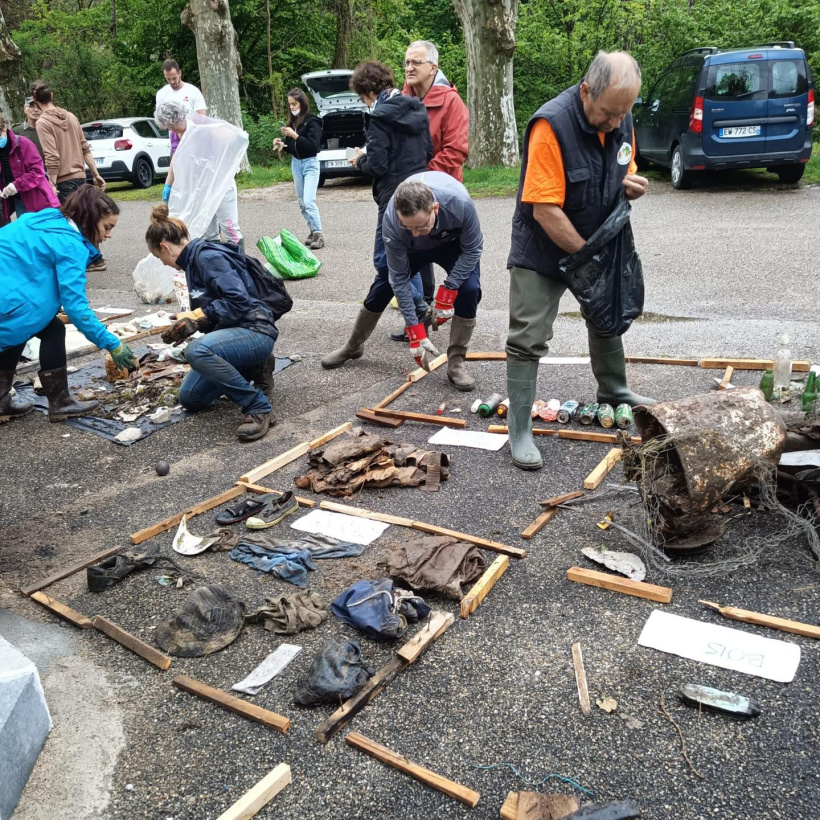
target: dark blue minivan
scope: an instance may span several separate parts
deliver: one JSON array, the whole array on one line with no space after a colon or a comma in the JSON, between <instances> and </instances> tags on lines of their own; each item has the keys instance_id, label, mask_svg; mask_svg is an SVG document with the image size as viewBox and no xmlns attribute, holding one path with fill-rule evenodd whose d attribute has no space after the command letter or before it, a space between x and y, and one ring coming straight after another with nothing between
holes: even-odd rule
<instances>
[{"instance_id":1,"label":"dark blue minivan","mask_svg":"<svg viewBox=\"0 0 820 820\"><path fill-rule=\"evenodd\" d=\"M696 173L702 171L761 167L778 174L782 182L795 183L800 180L811 154L815 104L813 83L804 52L788 40L747 49L723 50L712 47L697 48L686 52L669 65L645 99L638 98L633 116L639 162L650 161L670 168L672 185L678 189L689 188Z\"/></svg>"}]
</instances>

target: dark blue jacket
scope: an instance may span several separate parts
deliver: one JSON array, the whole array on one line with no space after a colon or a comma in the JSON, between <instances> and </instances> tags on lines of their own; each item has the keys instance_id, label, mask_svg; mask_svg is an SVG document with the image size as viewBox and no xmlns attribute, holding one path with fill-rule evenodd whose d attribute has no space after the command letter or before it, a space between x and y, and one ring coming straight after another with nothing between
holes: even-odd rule
<instances>
[{"instance_id":1,"label":"dark blue jacket","mask_svg":"<svg viewBox=\"0 0 820 820\"><path fill-rule=\"evenodd\" d=\"M194 239L181 251L176 263L185 270L191 309L201 308L213 326L212 330L240 327L266 334L275 340L279 336L272 313L266 304L259 299L258 292L247 270L244 256L235 245L211 243L201 239ZM197 257L197 262L194 266L194 256L199 246L204 244Z\"/></svg>"}]
</instances>

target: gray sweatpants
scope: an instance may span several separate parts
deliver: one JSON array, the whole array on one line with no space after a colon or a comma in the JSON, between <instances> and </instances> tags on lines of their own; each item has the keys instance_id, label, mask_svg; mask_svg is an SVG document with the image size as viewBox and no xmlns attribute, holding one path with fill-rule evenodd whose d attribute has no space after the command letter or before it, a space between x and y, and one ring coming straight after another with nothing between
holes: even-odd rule
<instances>
[{"instance_id":1,"label":"gray sweatpants","mask_svg":"<svg viewBox=\"0 0 820 820\"><path fill-rule=\"evenodd\" d=\"M203 238L210 241L226 241L238 245L243 237L239 227L237 197L237 189L234 181L231 187L226 193L221 201L214 217L205 232Z\"/></svg>"}]
</instances>

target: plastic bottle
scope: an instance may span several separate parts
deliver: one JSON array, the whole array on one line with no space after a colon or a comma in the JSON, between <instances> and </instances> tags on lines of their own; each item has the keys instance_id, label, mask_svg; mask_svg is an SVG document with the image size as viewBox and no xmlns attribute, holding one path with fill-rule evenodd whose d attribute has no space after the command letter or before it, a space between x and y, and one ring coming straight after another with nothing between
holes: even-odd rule
<instances>
[{"instance_id":1,"label":"plastic bottle","mask_svg":"<svg viewBox=\"0 0 820 820\"><path fill-rule=\"evenodd\" d=\"M773 370L773 398L780 398L782 393L789 391L792 366L791 352L788 347L788 335L784 334L781 338L781 345L775 354Z\"/></svg>"},{"instance_id":2,"label":"plastic bottle","mask_svg":"<svg viewBox=\"0 0 820 820\"><path fill-rule=\"evenodd\" d=\"M766 401L771 401L773 397L773 374L772 369L767 369L762 377L760 381L759 388L762 392Z\"/></svg>"}]
</instances>

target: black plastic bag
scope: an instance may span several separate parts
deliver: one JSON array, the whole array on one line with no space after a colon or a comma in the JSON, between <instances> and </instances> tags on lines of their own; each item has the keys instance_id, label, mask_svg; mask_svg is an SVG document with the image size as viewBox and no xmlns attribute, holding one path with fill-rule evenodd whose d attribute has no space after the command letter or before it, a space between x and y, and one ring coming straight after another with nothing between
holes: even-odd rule
<instances>
[{"instance_id":1,"label":"black plastic bag","mask_svg":"<svg viewBox=\"0 0 820 820\"><path fill-rule=\"evenodd\" d=\"M601 226L578 252L563 258L559 263L560 277L579 302L582 316L606 336L617 337L626 332L632 323L643 312L644 290L641 261L636 251L630 222L631 204L623 197Z\"/></svg>"}]
</instances>

